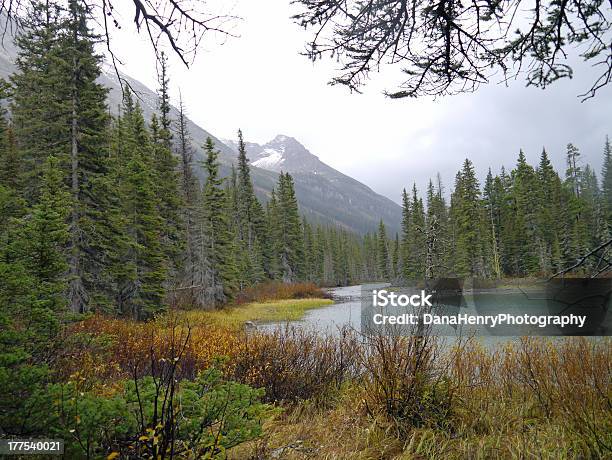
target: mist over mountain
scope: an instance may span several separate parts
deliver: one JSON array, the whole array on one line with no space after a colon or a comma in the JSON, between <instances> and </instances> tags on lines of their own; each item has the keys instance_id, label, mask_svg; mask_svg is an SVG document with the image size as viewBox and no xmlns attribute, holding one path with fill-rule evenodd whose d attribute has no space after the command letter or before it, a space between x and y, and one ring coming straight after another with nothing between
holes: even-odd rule
<instances>
[{"instance_id":1,"label":"mist over mountain","mask_svg":"<svg viewBox=\"0 0 612 460\"><path fill-rule=\"evenodd\" d=\"M278 179L279 171L289 172L294 178L296 195L300 206L300 212L312 222L337 225L355 232L362 233L374 230L382 217L390 234L400 231L401 207L390 199L378 194L362 183L345 175L322 162L293 137L280 135L264 145L248 142L247 151L251 164L251 173L256 193L260 199L267 200ZM195 170L200 179L204 178L200 162L204 156L202 147L207 137L211 137L220 153L221 173L227 177L238 158L235 141L223 141L189 119L188 126L192 138L196 161ZM142 107L145 119L150 119L157 109L158 97L156 92L130 76L121 73L121 78L125 79L135 93ZM116 113L122 102L122 91L115 68L106 63L98 82L109 89L108 102L111 112ZM17 48L8 35L0 49L0 78L8 79L16 69L14 62L17 55ZM171 118L177 119L179 111L174 105L171 109ZM190 101L185 101L188 112Z\"/></svg>"}]
</instances>

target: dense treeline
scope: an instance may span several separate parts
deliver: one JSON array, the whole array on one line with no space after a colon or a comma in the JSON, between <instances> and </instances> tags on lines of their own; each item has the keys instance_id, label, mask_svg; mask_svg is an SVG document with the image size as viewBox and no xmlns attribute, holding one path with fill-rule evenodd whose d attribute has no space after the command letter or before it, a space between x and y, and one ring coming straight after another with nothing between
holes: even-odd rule
<instances>
[{"instance_id":1,"label":"dense treeline","mask_svg":"<svg viewBox=\"0 0 612 460\"><path fill-rule=\"evenodd\" d=\"M582 167L579 149L570 143L567 147L567 168L563 178L553 169L546 150L542 151L539 164L535 168L527 163L524 153L520 152L515 169L507 173L503 167L500 174L494 177L489 168L483 188L477 180L472 163L466 159L461 170L457 173L449 204L445 201L444 190L439 175L435 184L430 180L426 193L425 204L414 185L410 193L403 191L402 233L393 242L387 239L382 221L378 235L378 277L413 279L453 276L470 276L491 278L518 277L553 274L569 266L592 249L609 240L612 234L612 144L606 139L603 150L604 159L600 183L590 165ZM597 272L597 259L582 266L584 272Z\"/></svg>"}]
</instances>

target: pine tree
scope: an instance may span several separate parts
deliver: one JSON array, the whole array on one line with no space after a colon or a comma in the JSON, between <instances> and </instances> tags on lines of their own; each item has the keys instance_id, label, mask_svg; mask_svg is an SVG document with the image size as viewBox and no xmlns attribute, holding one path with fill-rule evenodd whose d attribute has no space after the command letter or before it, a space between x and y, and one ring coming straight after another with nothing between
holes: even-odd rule
<instances>
[{"instance_id":1,"label":"pine tree","mask_svg":"<svg viewBox=\"0 0 612 460\"><path fill-rule=\"evenodd\" d=\"M157 175L150 160L153 149L153 142L146 126L140 105L134 105L130 92L126 91L122 118L115 129L122 129L121 152L117 152L117 159L115 164L114 177L120 200L115 224L120 230L121 239L115 239L117 246L117 253L112 274L117 288L115 300L119 312L137 319L147 319L164 310L165 286L168 274L168 264L164 251L162 235L165 229L165 223L159 211L160 203L156 185Z\"/></svg>"},{"instance_id":2,"label":"pine tree","mask_svg":"<svg viewBox=\"0 0 612 460\"><path fill-rule=\"evenodd\" d=\"M482 208L481 206L479 185L475 175L472 163L466 158L461 171L458 173L451 203L451 213L455 235L454 260L454 268L459 276L484 276L485 272L484 260L482 252L482 230L484 225Z\"/></svg>"},{"instance_id":3,"label":"pine tree","mask_svg":"<svg viewBox=\"0 0 612 460\"><path fill-rule=\"evenodd\" d=\"M389 280L389 263L388 242L384 223L381 218L379 223L377 239L378 243L378 269L379 275L382 280Z\"/></svg>"},{"instance_id":4,"label":"pine tree","mask_svg":"<svg viewBox=\"0 0 612 460\"><path fill-rule=\"evenodd\" d=\"M402 213L401 232L402 234L401 239L400 264L403 278L407 280L415 278L415 276L410 255L413 235L412 217L411 214L410 201L407 193L405 189L403 189L402 196Z\"/></svg>"},{"instance_id":5,"label":"pine tree","mask_svg":"<svg viewBox=\"0 0 612 460\"><path fill-rule=\"evenodd\" d=\"M205 296L204 303L217 308L233 298L235 291L236 269L233 253L232 240L229 228L228 216L225 211L226 196L222 186L223 181L219 176L218 153L215 149L214 142L208 137L205 145L206 157L204 166L207 176L203 191L201 222L201 247L202 255L200 259L201 282L205 287L203 292Z\"/></svg>"},{"instance_id":6,"label":"pine tree","mask_svg":"<svg viewBox=\"0 0 612 460\"><path fill-rule=\"evenodd\" d=\"M603 215L604 219L607 223L607 233L612 235L612 145L608 136L606 136L606 140L604 146L604 156L601 177L601 184Z\"/></svg>"},{"instance_id":7,"label":"pine tree","mask_svg":"<svg viewBox=\"0 0 612 460\"><path fill-rule=\"evenodd\" d=\"M73 311L81 313L97 302L106 289L103 276L110 231L104 213L108 206L109 192L105 178L107 170L105 151L108 116L105 108L106 90L95 81L100 75L100 58L94 52L94 44L97 39L86 26L90 11L80 1L69 1L67 11L61 15L48 4L40 6L42 22L32 35L24 35L20 41L28 51L20 56L19 73L15 79L15 98L14 109L19 147L23 146L34 175L31 199L37 195L38 166L47 155L55 153L62 163L69 180L71 195L69 262L70 272L69 303ZM45 134L36 140L39 134L37 126L43 127ZM42 100L37 100L36 92L44 95ZM36 121L32 124L28 123L29 118Z\"/></svg>"},{"instance_id":8,"label":"pine tree","mask_svg":"<svg viewBox=\"0 0 612 460\"><path fill-rule=\"evenodd\" d=\"M279 265L283 282L294 282L300 280L302 275L303 250L303 234L300 223L297 199L296 199L292 177L287 173L280 173L278 187L278 204L279 226L278 240L279 242Z\"/></svg>"},{"instance_id":9,"label":"pine tree","mask_svg":"<svg viewBox=\"0 0 612 460\"><path fill-rule=\"evenodd\" d=\"M180 219L182 225L183 257L181 263L180 283L187 303L196 303L196 296L191 286L195 286L194 269L199 263L195 243L197 236L197 209L199 201L199 184L194 172L194 155L191 138L188 127L188 122L184 105L181 97L179 105L179 114L175 124L177 140L175 146L175 152L179 159L179 174L181 201L182 205Z\"/></svg>"}]
</instances>

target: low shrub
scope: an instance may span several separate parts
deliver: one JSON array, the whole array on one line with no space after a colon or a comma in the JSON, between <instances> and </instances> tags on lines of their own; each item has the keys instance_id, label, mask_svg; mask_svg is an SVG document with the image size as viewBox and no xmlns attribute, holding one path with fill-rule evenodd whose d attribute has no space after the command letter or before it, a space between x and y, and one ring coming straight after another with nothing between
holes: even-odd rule
<instances>
[{"instance_id":1,"label":"low shrub","mask_svg":"<svg viewBox=\"0 0 612 460\"><path fill-rule=\"evenodd\" d=\"M292 402L309 399L316 399L320 401L327 396L332 389L337 388L346 380L356 377L359 372L358 359L358 343L356 335L347 330L340 331L339 337L328 336L324 337L313 331L288 326L269 333L247 334L243 337L238 350L232 355L228 366L229 378L257 387L266 389L265 401Z\"/></svg>"},{"instance_id":2,"label":"low shrub","mask_svg":"<svg viewBox=\"0 0 612 460\"><path fill-rule=\"evenodd\" d=\"M235 303L240 304L255 302L265 302L274 300L293 299L316 298L330 298L329 294L313 283L283 283L276 281L261 283L255 286L247 288L241 291L236 298Z\"/></svg>"},{"instance_id":3,"label":"low shrub","mask_svg":"<svg viewBox=\"0 0 612 460\"><path fill-rule=\"evenodd\" d=\"M184 380L177 384L171 374L144 377L123 382L121 391L111 396L103 396L79 390L81 379L50 387L50 393L54 401L55 422L49 427L49 434L66 440L65 454L69 458L173 458L225 458L225 450L260 436L262 431L262 420L274 414L272 408L260 402L264 392L245 385L223 380L221 370L213 368L200 373L194 381Z\"/></svg>"},{"instance_id":4,"label":"low shrub","mask_svg":"<svg viewBox=\"0 0 612 460\"><path fill-rule=\"evenodd\" d=\"M392 335L386 336L377 334L364 336L366 345L361 348L360 359L365 372L363 382L363 399L366 411L372 418L382 415L392 422L401 438L413 429L428 426L448 428L450 424L453 406L454 387L447 375L439 357L440 352L437 339L429 336L402 336Z\"/></svg>"}]
</instances>

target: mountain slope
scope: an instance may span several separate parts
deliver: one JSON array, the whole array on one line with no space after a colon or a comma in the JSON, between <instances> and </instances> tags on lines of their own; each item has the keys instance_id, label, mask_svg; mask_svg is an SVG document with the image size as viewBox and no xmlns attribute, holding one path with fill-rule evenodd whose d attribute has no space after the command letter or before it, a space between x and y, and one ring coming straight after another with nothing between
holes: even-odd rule
<instances>
[{"instance_id":1,"label":"mountain slope","mask_svg":"<svg viewBox=\"0 0 612 460\"><path fill-rule=\"evenodd\" d=\"M274 140L263 146L252 143L248 144L248 153L252 159L252 176L256 193L262 199L267 199L278 178L280 170L290 172L294 178L296 193L302 214L312 221L323 223L331 223L359 233L375 230L380 217L384 220L391 233L398 231L401 217L401 208L394 202L374 192L366 186L326 165L294 139L287 136L277 136ZM225 177L230 174L232 164L236 163L236 150L233 141L227 145L212 134L190 120L188 125L192 138L197 161L203 159L203 151L202 146L208 136L212 138L220 152L221 172ZM146 119L150 119L157 106L157 94L137 80L122 74L136 93L142 107ZM101 84L109 88L108 102L111 111L116 112L121 103L122 93L118 78L112 66L105 66L104 71L99 80ZM18 50L8 37L5 36L4 45L0 47L0 77L8 79L15 70L14 62ZM171 115L176 120L179 111L172 106ZM196 172L200 178L204 177L198 161Z\"/></svg>"},{"instance_id":2,"label":"mountain slope","mask_svg":"<svg viewBox=\"0 0 612 460\"><path fill-rule=\"evenodd\" d=\"M332 218L334 222L358 232L363 232L375 229L380 219L384 220L391 234L399 230L401 215L401 208L389 199L376 193L360 182L336 170L323 162L294 138L284 135L279 135L264 145L246 142L247 155L252 166L274 172L289 172L295 179L297 196L303 206L316 211L313 216ZM224 140L223 142L237 152L237 146L234 141Z\"/></svg>"}]
</instances>

